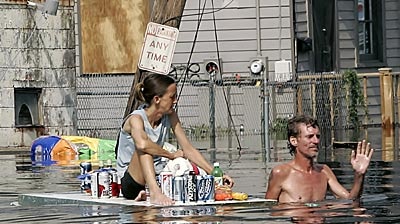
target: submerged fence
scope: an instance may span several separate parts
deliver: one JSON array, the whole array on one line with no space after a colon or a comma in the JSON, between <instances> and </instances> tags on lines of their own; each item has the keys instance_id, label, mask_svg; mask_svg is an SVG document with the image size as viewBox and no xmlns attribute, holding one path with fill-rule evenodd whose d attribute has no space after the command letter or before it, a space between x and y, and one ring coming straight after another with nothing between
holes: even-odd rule
<instances>
[{"instance_id":1,"label":"submerged fence","mask_svg":"<svg viewBox=\"0 0 400 224\"><path fill-rule=\"evenodd\" d=\"M397 149L390 153L383 153L382 157L398 157L398 139L397 135L399 124L399 74L391 73L356 74L340 73L296 74L295 81L283 82L268 82L265 86L260 79L251 77L241 78L228 78L222 83L215 85L214 99L210 99L210 87L208 80L192 79L185 80L181 79L178 83L179 102L177 110L184 128L196 147L205 148L209 147L211 127L210 122L210 115L214 113L216 148L230 148L235 149L240 147L265 148L266 144L263 134L268 133L270 141L269 145L270 159L275 160L285 157L288 153L286 142L286 124L289 117L299 113L309 114L318 118L322 134L321 145L322 151L320 155L325 161L332 156L332 148L334 141L352 142L362 138L369 138L369 130L376 129L377 133L390 132L388 136L382 136L381 141L377 140L373 144ZM77 93L78 135L110 139L116 139L126 106L134 76L125 74L92 74L78 77L77 82ZM211 108L210 100L214 100L214 108ZM386 85L386 90L382 90L381 85ZM388 89L392 89L391 93L386 93ZM265 118L267 127L263 126ZM386 130L381 128L387 126ZM390 120L385 120L385 116Z\"/></svg>"}]
</instances>

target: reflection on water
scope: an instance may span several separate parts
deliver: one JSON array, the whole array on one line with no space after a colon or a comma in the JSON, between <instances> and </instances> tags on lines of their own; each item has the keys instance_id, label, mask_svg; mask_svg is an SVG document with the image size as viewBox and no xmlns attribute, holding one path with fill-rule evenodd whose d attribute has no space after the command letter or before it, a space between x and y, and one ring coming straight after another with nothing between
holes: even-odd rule
<instances>
[{"instance_id":1,"label":"reflection on water","mask_svg":"<svg viewBox=\"0 0 400 224\"><path fill-rule=\"evenodd\" d=\"M333 199L332 195L328 195L328 200L319 203L275 205L262 204L211 206L171 207L162 208L156 207L147 208L130 206L104 205L56 205L32 207L18 205L18 193L59 192L77 191L80 187L80 181L77 177L80 171L76 161L59 165L40 167L33 167L28 153L20 153L15 155L0 155L0 165L3 169L0 173L0 214L3 222L10 223L107 223L239 223L247 222L268 223L400 223L400 217L400 176L400 163L375 161L371 163L364 185L363 199L359 203ZM256 153L248 149L240 159L234 161L232 167L226 168L231 176L234 176L239 188L256 197L262 197L265 192L266 176L259 177L266 174L267 167ZM352 186L353 171L347 162L333 162L328 164L338 176L339 181L348 189ZM225 163L228 158L237 158L234 156L217 154L217 158Z\"/></svg>"},{"instance_id":2,"label":"reflection on water","mask_svg":"<svg viewBox=\"0 0 400 224\"><path fill-rule=\"evenodd\" d=\"M374 217L373 215L368 213L366 208L364 208L358 203L351 201L343 201L337 200L335 201L327 201L320 203L293 204L279 205L272 208L271 216L291 217L291 220L296 223L326 223L330 220L334 223L338 223L342 217L346 217L346 221L350 218L355 220L349 222L356 222L361 219Z\"/></svg>"}]
</instances>

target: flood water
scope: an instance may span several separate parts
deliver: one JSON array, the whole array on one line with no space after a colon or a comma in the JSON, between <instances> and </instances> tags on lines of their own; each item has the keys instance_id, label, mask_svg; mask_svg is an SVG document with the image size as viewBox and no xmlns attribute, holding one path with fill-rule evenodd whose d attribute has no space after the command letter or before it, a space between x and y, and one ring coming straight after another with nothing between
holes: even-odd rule
<instances>
[{"instance_id":1,"label":"flood water","mask_svg":"<svg viewBox=\"0 0 400 224\"><path fill-rule=\"evenodd\" d=\"M400 223L400 165L399 161L389 162L384 162L377 159L372 162L365 180L362 200L358 204L351 201L335 200L330 194L326 201L316 204L271 205L267 204L181 207L172 208L148 208L128 206L108 205L59 205L37 206L23 206L18 203L18 195L26 193L55 192L62 192L79 191L80 180L76 179L79 174L78 161L55 164L48 166L33 166L28 152L14 152L0 154L0 209L1 223ZM240 158L234 153L216 154L224 171L234 178L236 183L233 190L246 192L252 197L262 198L265 192L266 178L271 167L278 163L265 164L261 158L259 150L245 149ZM337 175L340 182L348 189L352 187L353 173L350 164L344 161L328 163Z\"/></svg>"}]
</instances>

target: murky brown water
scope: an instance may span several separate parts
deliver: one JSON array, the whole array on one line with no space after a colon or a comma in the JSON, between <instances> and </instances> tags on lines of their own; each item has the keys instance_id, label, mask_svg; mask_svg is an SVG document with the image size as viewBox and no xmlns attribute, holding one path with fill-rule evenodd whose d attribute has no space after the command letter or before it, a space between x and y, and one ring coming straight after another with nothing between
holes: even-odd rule
<instances>
[{"instance_id":1,"label":"murky brown water","mask_svg":"<svg viewBox=\"0 0 400 224\"><path fill-rule=\"evenodd\" d=\"M324 203L279 206L265 205L245 205L205 206L166 208L143 208L109 205L61 205L39 206L22 206L18 204L18 195L24 193L57 192L78 191L80 182L77 178L80 170L76 164L53 165L42 167L33 167L28 153L15 153L0 154L0 204L1 222L8 223L147 223L254 223L394 223L400 223L400 162L388 162L374 161L371 166L365 181L363 198L360 205L347 201L333 200L330 195ZM254 197L263 197L265 192L266 178L270 168L276 163L265 164L262 159L262 153L258 150L248 148L243 150L239 158L235 150L216 153L216 157L224 170L236 180L235 191L243 191ZM343 161L329 163L340 180L347 188L351 188L353 173L349 164ZM208 159L208 152L203 152Z\"/></svg>"}]
</instances>

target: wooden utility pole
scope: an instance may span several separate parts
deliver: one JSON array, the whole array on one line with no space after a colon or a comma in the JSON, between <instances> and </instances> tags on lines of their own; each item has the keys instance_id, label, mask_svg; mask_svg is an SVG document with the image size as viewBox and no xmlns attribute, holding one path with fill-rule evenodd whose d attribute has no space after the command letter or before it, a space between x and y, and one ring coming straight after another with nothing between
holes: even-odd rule
<instances>
[{"instance_id":1,"label":"wooden utility pole","mask_svg":"<svg viewBox=\"0 0 400 224\"><path fill-rule=\"evenodd\" d=\"M181 21L181 17L185 6L186 0L154 0L154 2L151 16L150 21L156 23L173 27L178 29ZM127 105L124 115L124 118L131 113L135 109L139 106L139 102L136 101L134 92L135 86L145 78L149 73L148 71L142 70L138 68L136 72L135 71L134 81L131 88L130 93L129 99Z\"/></svg>"},{"instance_id":2,"label":"wooden utility pole","mask_svg":"<svg viewBox=\"0 0 400 224\"><path fill-rule=\"evenodd\" d=\"M393 95L394 90L393 89L393 81L392 68L379 68L380 78L381 105L382 132L382 150L382 157L383 161L392 161L395 159L394 154L395 137L394 128L394 122L395 120L394 115L395 115Z\"/></svg>"}]
</instances>

